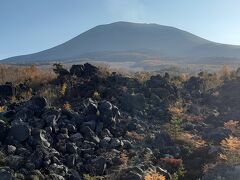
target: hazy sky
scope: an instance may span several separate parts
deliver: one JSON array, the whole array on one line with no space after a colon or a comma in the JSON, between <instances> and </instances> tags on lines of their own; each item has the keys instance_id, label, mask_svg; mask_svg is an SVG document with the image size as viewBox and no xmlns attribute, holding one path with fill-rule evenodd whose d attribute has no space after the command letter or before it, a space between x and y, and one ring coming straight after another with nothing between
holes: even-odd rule
<instances>
[{"instance_id":1,"label":"hazy sky","mask_svg":"<svg viewBox=\"0 0 240 180\"><path fill-rule=\"evenodd\" d=\"M18 55L26 54L44 50L64 42L97 25L120 21L140 22L149 23L155 23L172 26L191 32L197 35L217 42L240 45L240 0L0 0L0 59Z\"/></svg>"}]
</instances>

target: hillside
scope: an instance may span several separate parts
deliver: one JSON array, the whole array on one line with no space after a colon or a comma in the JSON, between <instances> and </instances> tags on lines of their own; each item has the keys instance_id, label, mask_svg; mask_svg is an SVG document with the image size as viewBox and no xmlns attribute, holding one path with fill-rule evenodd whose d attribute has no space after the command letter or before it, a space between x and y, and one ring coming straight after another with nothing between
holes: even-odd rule
<instances>
[{"instance_id":1,"label":"hillside","mask_svg":"<svg viewBox=\"0 0 240 180\"><path fill-rule=\"evenodd\" d=\"M62 44L47 50L32 54L8 58L2 61L6 63L34 63L54 61L89 61L93 60L114 62L112 61L120 61L122 62L127 61L138 62L151 59L160 60L173 60L177 62L186 62L199 63L203 62L216 63L216 59L220 58L219 62L239 62L240 56L240 47L237 46L221 44L209 41L187 32L173 27L165 26L154 24L143 24L124 22L117 22L109 24L97 26Z\"/></svg>"}]
</instances>

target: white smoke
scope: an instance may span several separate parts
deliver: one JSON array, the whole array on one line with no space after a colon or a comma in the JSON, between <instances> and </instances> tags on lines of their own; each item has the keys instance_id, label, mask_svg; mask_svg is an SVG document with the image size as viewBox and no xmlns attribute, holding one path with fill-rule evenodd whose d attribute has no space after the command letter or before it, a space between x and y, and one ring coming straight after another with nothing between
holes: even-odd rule
<instances>
[{"instance_id":1,"label":"white smoke","mask_svg":"<svg viewBox=\"0 0 240 180\"><path fill-rule=\"evenodd\" d=\"M145 9L144 4L140 1L142 0L106 0L104 1L106 9L112 17L112 18L130 21L134 21L134 22L138 21L139 22L144 21L145 17Z\"/></svg>"}]
</instances>

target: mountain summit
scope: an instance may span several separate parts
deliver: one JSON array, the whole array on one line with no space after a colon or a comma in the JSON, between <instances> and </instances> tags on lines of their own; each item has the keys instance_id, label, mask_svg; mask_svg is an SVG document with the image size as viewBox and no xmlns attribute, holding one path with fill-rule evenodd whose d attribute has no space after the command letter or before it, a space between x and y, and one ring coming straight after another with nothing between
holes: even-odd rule
<instances>
[{"instance_id":1,"label":"mountain summit","mask_svg":"<svg viewBox=\"0 0 240 180\"><path fill-rule=\"evenodd\" d=\"M172 59L176 60L181 59L191 60L197 62L206 59L214 59L218 58L229 59L240 59L240 46L229 45L217 43L207 40L182 30L172 27L154 24L145 24L125 22L117 22L109 24L97 26L58 46L36 53L27 55L12 57L4 60L3 62L16 63L41 62L78 60L85 60L124 61L133 61L137 62L145 59L158 58Z\"/></svg>"}]
</instances>

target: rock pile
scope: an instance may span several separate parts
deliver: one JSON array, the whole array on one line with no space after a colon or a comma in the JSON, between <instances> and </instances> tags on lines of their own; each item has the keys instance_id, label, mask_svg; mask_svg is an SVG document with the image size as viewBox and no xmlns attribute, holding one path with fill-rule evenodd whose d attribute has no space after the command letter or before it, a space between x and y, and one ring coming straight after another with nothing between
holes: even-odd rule
<instances>
[{"instance_id":1,"label":"rock pile","mask_svg":"<svg viewBox=\"0 0 240 180\"><path fill-rule=\"evenodd\" d=\"M98 102L91 99L87 99L81 103L82 108L78 112L70 110L60 109L49 107L45 98L41 97L34 97L30 100L19 104L14 104L7 112L3 114L3 117L7 117L7 121L0 120L0 130L1 150L5 153L4 167L0 169L0 175L6 179L10 179L14 177L17 179L31 178L29 179L81 179L83 174L104 175L107 169L123 164L120 157L123 152L128 153L132 153L133 143L127 139L124 139L127 128L127 124L122 123L122 117L118 108L107 100L103 100ZM129 173L125 179L133 176L143 178L143 172L138 175L129 170Z\"/></svg>"}]
</instances>

